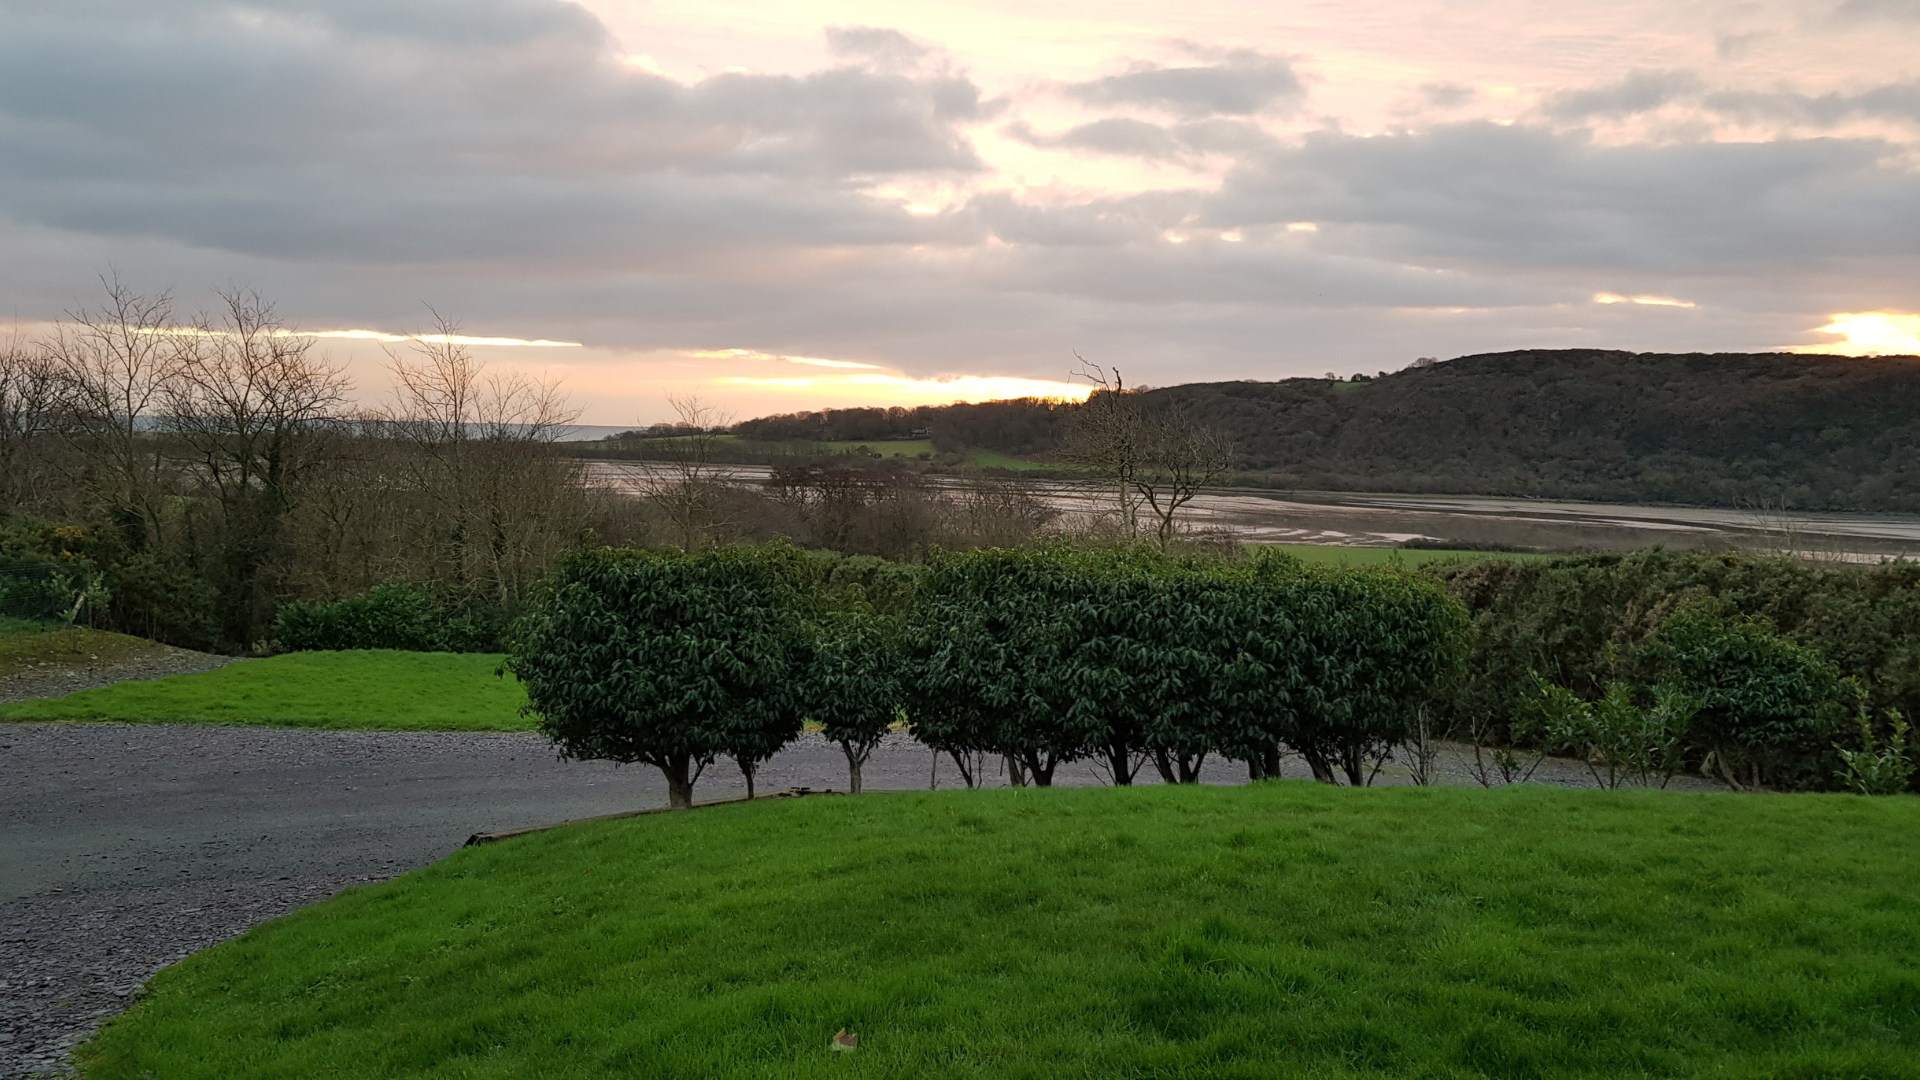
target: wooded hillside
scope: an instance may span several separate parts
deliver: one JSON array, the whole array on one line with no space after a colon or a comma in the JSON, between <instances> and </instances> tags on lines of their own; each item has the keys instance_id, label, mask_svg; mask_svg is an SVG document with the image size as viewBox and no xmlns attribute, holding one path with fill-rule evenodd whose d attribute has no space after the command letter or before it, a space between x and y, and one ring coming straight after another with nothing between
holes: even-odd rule
<instances>
[{"instance_id":1,"label":"wooded hillside","mask_svg":"<svg viewBox=\"0 0 1920 1080\"><path fill-rule=\"evenodd\" d=\"M1824 509L1920 510L1920 356L1861 358L1790 354L1664 354L1595 350L1532 350L1469 356L1371 379L1198 383L1148 391L1150 401L1182 404L1196 420L1227 430L1237 444L1241 480L1313 489L1505 495ZM911 427L928 428L942 449L974 448L1044 458L1053 450L1073 407L1033 400L912 410ZM855 419L850 411L803 415L819 429ZM885 437L864 431L827 437ZM797 430L799 417L777 418Z\"/></svg>"},{"instance_id":2,"label":"wooded hillside","mask_svg":"<svg viewBox=\"0 0 1920 1080\"><path fill-rule=\"evenodd\" d=\"M1920 357L1860 358L1785 354L1642 354L1595 350L1542 350L1469 356L1364 382L1313 380L1195 384L1153 392L1153 396L1184 403L1196 416L1233 432L1245 470L1284 475L1302 486L1328 489L1493 494L1723 504L1773 502L1801 508L1920 509Z\"/></svg>"}]
</instances>

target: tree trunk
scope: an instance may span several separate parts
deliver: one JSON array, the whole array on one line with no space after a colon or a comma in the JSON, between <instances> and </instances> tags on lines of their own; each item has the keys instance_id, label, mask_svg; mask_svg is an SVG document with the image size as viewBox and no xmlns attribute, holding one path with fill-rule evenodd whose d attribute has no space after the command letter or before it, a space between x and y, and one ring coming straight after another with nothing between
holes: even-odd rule
<instances>
[{"instance_id":1,"label":"tree trunk","mask_svg":"<svg viewBox=\"0 0 1920 1080\"><path fill-rule=\"evenodd\" d=\"M863 749L857 754L851 742L841 739L841 745L848 762L850 778L850 793L856 795L862 792L862 763L870 751ZM937 766L937 755L935 761Z\"/></svg>"},{"instance_id":2,"label":"tree trunk","mask_svg":"<svg viewBox=\"0 0 1920 1080\"><path fill-rule=\"evenodd\" d=\"M1163 783L1170 785L1178 783L1170 758L1166 750L1162 748L1154 748L1151 753L1154 763Z\"/></svg>"},{"instance_id":3,"label":"tree trunk","mask_svg":"<svg viewBox=\"0 0 1920 1080\"><path fill-rule=\"evenodd\" d=\"M1338 782L1331 764L1322 753L1309 749L1302 749L1301 754L1308 764L1315 780L1324 783L1337 786Z\"/></svg>"},{"instance_id":4,"label":"tree trunk","mask_svg":"<svg viewBox=\"0 0 1920 1080\"><path fill-rule=\"evenodd\" d=\"M1116 744L1107 746L1105 751L1115 786L1128 786L1132 784L1134 769L1129 747Z\"/></svg>"},{"instance_id":5,"label":"tree trunk","mask_svg":"<svg viewBox=\"0 0 1920 1080\"><path fill-rule=\"evenodd\" d=\"M681 755L671 759L659 766L666 778L669 789L669 809L686 809L691 807L694 782L690 755Z\"/></svg>"},{"instance_id":6,"label":"tree trunk","mask_svg":"<svg viewBox=\"0 0 1920 1080\"><path fill-rule=\"evenodd\" d=\"M1258 748L1248 757L1249 781L1281 778L1280 755L1278 744Z\"/></svg>"},{"instance_id":7,"label":"tree trunk","mask_svg":"<svg viewBox=\"0 0 1920 1080\"><path fill-rule=\"evenodd\" d=\"M1006 753L1004 756L1005 766L1011 786L1018 787L1027 787L1027 779L1022 767L1019 757L1011 753Z\"/></svg>"},{"instance_id":8,"label":"tree trunk","mask_svg":"<svg viewBox=\"0 0 1920 1080\"><path fill-rule=\"evenodd\" d=\"M1185 755L1178 755L1176 764L1180 782L1184 784L1195 784L1199 782L1200 771L1206 756L1205 751L1192 757Z\"/></svg>"},{"instance_id":9,"label":"tree trunk","mask_svg":"<svg viewBox=\"0 0 1920 1080\"><path fill-rule=\"evenodd\" d=\"M1035 787L1051 787L1053 775L1059 762L1050 758L1043 762L1040 754L1030 753L1025 756L1024 766L1031 782Z\"/></svg>"}]
</instances>

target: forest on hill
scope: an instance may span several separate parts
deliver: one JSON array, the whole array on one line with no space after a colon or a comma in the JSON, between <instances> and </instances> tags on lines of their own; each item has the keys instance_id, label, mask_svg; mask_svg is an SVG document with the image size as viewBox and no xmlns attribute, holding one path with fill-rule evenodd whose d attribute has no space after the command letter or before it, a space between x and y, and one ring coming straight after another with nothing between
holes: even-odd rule
<instances>
[{"instance_id":1,"label":"forest on hill","mask_svg":"<svg viewBox=\"0 0 1920 1080\"><path fill-rule=\"evenodd\" d=\"M1152 406L1180 406L1192 420L1225 431L1235 443L1239 481L1306 489L1497 495L1793 508L1920 511L1920 357L1847 357L1795 354L1669 354L1595 350L1532 350L1468 356L1369 378L1197 383L1151 390L1143 395ZM923 430L941 450L981 449L1045 460L1058 449L1076 406L1026 400L912 409L834 410L746 421L735 430L751 438L883 439Z\"/></svg>"}]
</instances>

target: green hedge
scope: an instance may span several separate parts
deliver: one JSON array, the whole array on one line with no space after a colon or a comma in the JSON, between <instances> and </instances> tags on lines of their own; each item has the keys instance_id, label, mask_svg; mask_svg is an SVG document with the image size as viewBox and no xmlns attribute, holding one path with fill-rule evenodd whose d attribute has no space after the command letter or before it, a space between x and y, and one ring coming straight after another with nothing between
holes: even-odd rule
<instances>
[{"instance_id":1,"label":"green hedge","mask_svg":"<svg viewBox=\"0 0 1920 1080\"><path fill-rule=\"evenodd\" d=\"M1059 764L1096 757L1124 784L1149 761L1170 781L1193 782L1207 756L1226 754L1270 765L1284 747L1303 754L1322 779L1367 783L1387 751L1409 735L1419 709L1449 684L1465 644L1466 614L1436 583L1399 572L1309 566L1279 553L1228 563L1178 560L1142 550L1090 551L1063 545L932 556L923 567L888 569L804 554L780 543L703 552L603 550L563 558L549 590L522 622L508 663L525 683L542 728L571 756L649 763L663 769L676 805L684 805L704 764L726 754L751 770L814 719L846 750L853 784L866 751L897 717L925 744L952 755L972 784L986 758L1006 760L1022 781L1049 785Z\"/></svg>"}]
</instances>

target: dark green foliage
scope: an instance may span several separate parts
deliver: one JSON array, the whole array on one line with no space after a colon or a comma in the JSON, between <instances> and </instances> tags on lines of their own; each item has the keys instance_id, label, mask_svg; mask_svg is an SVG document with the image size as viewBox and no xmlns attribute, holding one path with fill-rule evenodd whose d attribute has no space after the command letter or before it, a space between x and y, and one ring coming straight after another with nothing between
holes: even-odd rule
<instances>
[{"instance_id":1,"label":"dark green foliage","mask_svg":"<svg viewBox=\"0 0 1920 1080\"><path fill-rule=\"evenodd\" d=\"M1654 649L1660 628L1680 609L1709 597L1726 617L1762 616L1788 641L1815 651L1866 690L1873 711L1897 708L1909 716L1920 703L1920 564L1894 563L1875 566L1814 565L1791 559L1672 553L1655 550L1624 555L1586 556L1534 561L1500 560L1425 568L1467 606L1473 622L1466 678L1449 702L1447 719L1461 730L1477 725L1502 728L1517 714L1537 675L1592 701L1613 680L1651 687L1663 681L1662 664Z\"/></svg>"},{"instance_id":2,"label":"dark green foliage","mask_svg":"<svg viewBox=\"0 0 1920 1080\"><path fill-rule=\"evenodd\" d=\"M805 642L803 618L809 605L807 557L786 543L760 547L730 546L689 554L674 550L605 549L562 556L546 593L520 622L506 666L524 683L540 727L571 758L651 764L666 774L673 806L688 806L698 773L718 755L733 756L747 771L799 734L802 721L794 691Z\"/></svg>"},{"instance_id":3,"label":"dark green foliage","mask_svg":"<svg viewBox=\"0 0 1920 1080\"><path fill-rule=\"evenodd\" d=\"M1448 492L1729 505L1773 504L1801 508L1920 510L1920 356L1862 358L1793 354L1664 354L1593 350L1529 350L1469 356L1361 382L1303 379L1188 384L1149 391L1149 401L1180 404L1194 421L1227 434L1241 453L1239 468L1285 486L1337 491ZM1041 458L1057 451L1072 406L1028 400L928 410L926 422L941 449L967 447ZM841 413L816 414L827 427L794 427L794 431L830 430ZM770 418L738 426L774 425L794 418Z\"/></svg>"},{"instance_id":4,"label":"dark green foliage","mask_svg":"<svg viewBox=\"0 0 1920 1080\"><path fill-rule=\"evenodd\" d=\"M1465 613L1433 583L1395 572L1312 568L1279 553L1259 556L1247 563L1207 564L1141 551L1088 551L1058 545L1026 551L980 551L934 559L908 632L917 674L910 711L917 735L940 750L1004 753L1043 785L1060 762L1098 756L1121 784L1149 757L1169 782L1193 782L1207 755L1226 751L1253 762L1255 776L1274 774L1282 745L1306 756L1321 779L1333 781L1336 768L1363 784L1387 749L1406 738L1418 708L1453 670L1464 647Z\"/></svg>"},{"instance_id":5,"label":"dark green foliage","mask_svg":"<svg viewBox=\"0 0 1920 1080\"><path fill-rule=\"evenodd\" d=\"M458 652L498 652L506 621L503 612L467 609L440 600L424 587L400 584L375 586L367 595L330 602L298 602L280 605L272 630L273 644L277 651L376 649Z\"/></svg>"},{"instance_id":6,"label":"dark green foliage","mask_svg":"<svg viewBox=\"0 0 1920 1080\"><path fill-rule=\"evenodd\" d=\"M795 694L807 720L821 724L823 736L841 746L849 764L849 788L856 795L862 788L862 766L888 730L903 715L906 693L899 617L878 612L855 590L853 595L845 595L811 622L805 662L796 673Z\"/></svg>"},{"instance_id":7,"label":"dark green foliage","mask_svg":"<svg viewBox=\"0 0 1920 1080\"><path fill-rule=\"evenodd\" d=\"M1703 603L1682 608L1661 627L1648 652L1668 681L1700 703L1691 731L1730 783L1759 787L1763 781L1796 786L1826 782L1835 770L1826 753L1857 696L1852 684L1842 682L1839 672L1816 651L1780 637L1764 616L1725 616L1713 605Z\"/></svg>"}]
</instances>

